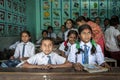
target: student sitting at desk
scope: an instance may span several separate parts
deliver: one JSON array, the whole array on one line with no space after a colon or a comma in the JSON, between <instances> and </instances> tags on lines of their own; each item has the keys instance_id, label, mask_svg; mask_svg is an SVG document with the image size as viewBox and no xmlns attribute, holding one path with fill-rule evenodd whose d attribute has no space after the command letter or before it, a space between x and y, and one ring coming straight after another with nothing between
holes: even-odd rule
<instances>
[{"instance_id":1,"label":"student sitting at desk","mask_svg":"<svg viewBox=\"0 0 120 80\"><path fill-rule=\"evenodd\" d=\"M37 68L44 69L55 68L70 67L73 65L65 59L67 58L65 58L59 55L54 52L53 51L53 40L50 38L43 38L41 42L41 44L40 49L43 51L30 58L21 66L24 68Z\"/></svg>"},{"instance_id":2,"label":"student sitting at desk","mask_svg":"<svg viewBox=\"0 0 120 80\"><path fill-rule=\"evenodd\" d=\"M16 65L20 63L20 62L25 60L34 55L35 53L35 48L34 44L30 42L31 36L29 31L23 31L20 33L21 41L17 46L15 50L15 52L13 56L11 56L10 60L6 61L1 64L2 67L16 67Z\"/></svg>"},{"instance_id":3,"label":"student sitting at desk","mask_svg":"<svg viewBox=\"0 0 120 80\"><path fill-rule=\"evenodd\" d=\"M68 39L61 44L59 48L60 52L61 52L61 56L65 57L66 58L67 58L70 52L70 49L72 45L76 42L78 35L77 31L73 30L70 30L68 33L67 37Z\"/></svg>"},{"instance_id":4,"label":"student sitting at desk","mask_svg":"<svg viewBox=\"0 0 120 80\"><path fill-rule=\"evenodd\" d=\"M78 30L79 34L80 42L71 46L71 50L68 56L68 61L72 62L73 63L73 67L77 70L80 71L84 69L84 65L89 64L94 64L92 65L96 64L104 67L110 68L110 67L104 60L104 56L103 54L100 46L94 42L93 42L91 38L92 38L92 30L90 26L86 24L81 26L80 26Z\"/></svg>"}]
</instances>

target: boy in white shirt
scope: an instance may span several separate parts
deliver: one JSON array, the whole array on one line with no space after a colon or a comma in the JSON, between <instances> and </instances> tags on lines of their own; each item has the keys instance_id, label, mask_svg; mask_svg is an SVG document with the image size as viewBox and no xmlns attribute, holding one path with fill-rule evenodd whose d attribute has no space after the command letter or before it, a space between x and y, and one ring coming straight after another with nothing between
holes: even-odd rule
<instances>
[{"instance_id":1,"label":"boy in white shirt","mask_svg":"<svg viewBox=\"0 0 120 80\"><path fill-rule=\"evenodd\" d=\"M30 58L21 66L24 68L39 68L44 69L57 68L66 67L70 67L73 65L69 62L63 57L59 55L54 52L53 51L53 40L50 38L43 38L41 42L41 47L39 48L43 51Z\"/></svg>"}]
</instances>

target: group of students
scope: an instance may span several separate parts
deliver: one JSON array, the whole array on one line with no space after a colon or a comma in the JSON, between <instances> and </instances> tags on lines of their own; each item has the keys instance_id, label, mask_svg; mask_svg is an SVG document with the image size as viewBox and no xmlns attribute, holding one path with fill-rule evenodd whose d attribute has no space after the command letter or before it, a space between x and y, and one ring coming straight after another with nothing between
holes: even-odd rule
<instances>
[{"instance_id":1,"label":"group of students","mask_svg":"<svg viewBox=\"0 0 120 80\"><path fill-rule=\"evenodd\" d=\"M63 24L61 27L61 31L58 36L63 42L59 45L60 55L57 53L53 51L54 43L53 39L56 39L57 37L55 33L53 31L53 27L51 26L49 26L47 30L43 30L42 33L42 38L36 42L36 43L40 45L39 49L40 47L41 52L35 54L35 48L34 44L29 40L31 40L31 36L29 32L27 31L22 31L20 35L21 36L21 40L18 42L16 46L14 55L10 57L10 61L6 62L4 62L0 65L3 67L7 67L8 66L12 67L17 65L19 67L26 68L39 68L44 69L57 68L72 67L79 71L83 70L85 64L96 64L101 66L106 67L110 69L111 67L105 62L104 57L104 49L106 46L105 47L105 40L110 41L111 39L112 38L108 38L106 39L106 35L108 37L109 35L111 36L115 36L109 33L105 35L105 39L104 41L104 35L106 33L108 32L109 28L105 30L105 32L103 35L103 33L99 25L90 20L87 19L83 16L79 16L76 20L76 24L78 25L78 29L76 28L74 28L74 23L72 19L67 19L64 26ZM110 33L112 32L116 35L119 35L120 35L120 32L114 28L112 27L111 28L110 27L111 31ZM112 26L116 26L115 19L111 19L111 26ZM11 62L11 59L16 65L15 65L9 64L11 65L5 64ZM66 30L65 31L65 26L68 29ZM120 39L120 37L118 36L118 39ZM16 62L15 60L20 60ZM113 44L116 42L112 43ZM117 57L119 57L118 55Z\"/></svg>"},{"instance_id":2,"label":"group of students","mask_svg":"<svg viewBox=\"0 0 120 80\"><path fill-rule=\"evenodd\" d=\"M48 37L44 37L40 42L40 46L41 52L36 54L35 53L35 48L34 44L30 42L31 37L29 32L27 31L25 31L21 32L21 40L19 44L17 46L15 50L15 54L11 57L10 58L11 60L15 59L19 59L21 62L17 66L24 68L35 68L46 69L57 68L72 67L79 71L83 70L85 64L96 64L101 66L106 67L110 69L110 66L106 63L104 59L104 55L101 47L96 40L100 41L99 40L99 38L101 38L100 40L102 40L102 33L98 32L100 33L93 32L94 29L95 31L94 27L89 26L92 25L92 22L88 22L86 25L85 21L83 22L84 24L79 23L81 22L76 22L79 24L79 28L78 30L73 28L72 25L72 21L71 23L70 18L66 23L68 30L64 33L67 33L65 41L61 44L59 48L61 51L62 55L60 55L54 52L53 50L54 42L52 38ZM6 67L5 64L5 62L4 61L1 65L2 67ZM99 35L101 35L101 36L93 36L94 34Z\"/></svg>"}]
</instances>

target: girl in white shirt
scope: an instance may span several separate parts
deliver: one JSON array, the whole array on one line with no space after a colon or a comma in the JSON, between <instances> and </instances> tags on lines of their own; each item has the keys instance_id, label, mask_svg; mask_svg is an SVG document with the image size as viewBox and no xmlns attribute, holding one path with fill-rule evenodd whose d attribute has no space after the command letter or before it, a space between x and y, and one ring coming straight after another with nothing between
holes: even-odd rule
<instances>
[{"instance_id":1,"label":"girl in white shirt","mask_svg":"<svg viewBox=\"0 0 120 80\"><path fill-rule=\"evenodd\" d=\"M69 30L67 37L68 39L61 44L59 48L59 49L61 52L61 56L65 57L66 58L67 58L69 53L70 53L70 49L71 45L72 45L76 42L78 35L78 34L75 30L71 30L70 32Z\"/></svg>"},{"instance_id":2,"label":"girl in white shirt","mask_svg":"<svg viewBox=\"0 0 120 80\"><path fill-rule=\"evenodd\" d=\"M53 40L52 39L47 37L48 38L43 38L41 42L41 47L39 48L43 51L30 58L21 66L24 68L35 68L46 69L55 68L70 67L73 65L69 62L63 57L59 55L54 52L53 51Z\"/></svg>"},{"instance_id":3,"label":"girl in white shirt","mask_svg":"<svg viewBox=\"0 0 120 80\"><path fill-rule=\"evenodd\" d=\"M78 30L74 28L74 21L71 19L67 19L65 23L65 24L67 31L65 31L64 35L64 39L67 40L67 36L69 31L72 30L76 30L76 31Z\"/></svg>"},{"instance_id":4,"label":"girl in white shirt","mask_svg":"<svg viewBox=\"0 0 120 80\"><path fill-rule=\"evenodd\" d=\"M15 52L13 56L11 56L11 59L14 59L25 60L34 55L35 53L35 48L34 44L30 42L31 36L29 31L22 31L20 35L21 37L21 41L17 46L15 50Z\"/></svg>"},{"instance_id":5,"label":"girl in white shirt","mask_svg":"<svg viewBox=\"0 0 120 80\"><path fill-rule=\"evenodd\" d=\"M105 64L104 57L104 56L101 49L99 45L94 42L91 38L92 38L92 30L90 26L86 24L81 26L80 26L78 30L79 34L80 42L78 42L78 43L71 46L70 54L68 56L68 61L72 62L73 63L73 67L77 70L79 70L77 71L83 70L85 64L97 64L101 66L103 66L109 68L110 68L108 64L106 62Z\"/></svg>"}]
</instances>

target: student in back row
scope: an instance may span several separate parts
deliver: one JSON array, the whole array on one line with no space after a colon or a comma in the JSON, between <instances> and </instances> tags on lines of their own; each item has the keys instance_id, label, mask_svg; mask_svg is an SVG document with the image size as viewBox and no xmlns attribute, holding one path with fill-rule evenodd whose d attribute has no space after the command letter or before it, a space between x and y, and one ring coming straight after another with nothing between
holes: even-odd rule
<instances>
[{"instance_id":1,"label":"student in back row","mask_svg":"<svg viewBox=\"0 0 120 80\"><path fill-rule=\"evenodd\" d=\"M39 53L34 56L33 56L26 61L22 66L24 68L37 68L44 69L57 68L70 67L73 65L71 63L66 60L67 59L63 57L54 52L53 51L53 40L50 38L43 38L41 42L40 50L41 48L42 52Z\"/></svg>"}]
</instances>

